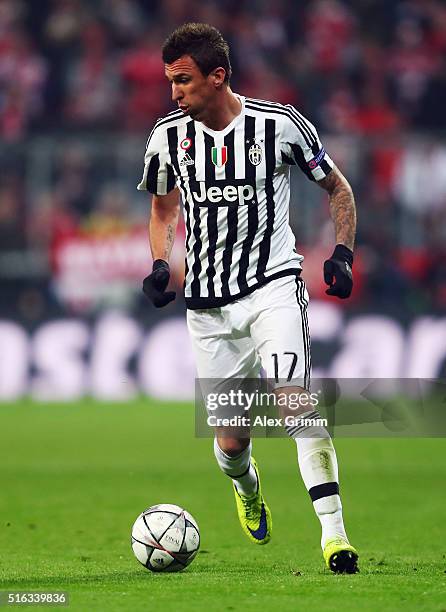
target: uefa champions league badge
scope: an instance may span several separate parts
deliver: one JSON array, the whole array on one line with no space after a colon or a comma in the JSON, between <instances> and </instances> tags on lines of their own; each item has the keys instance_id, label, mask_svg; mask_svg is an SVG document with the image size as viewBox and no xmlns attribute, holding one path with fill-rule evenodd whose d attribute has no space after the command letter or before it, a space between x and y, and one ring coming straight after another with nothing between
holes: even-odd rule
<instances>
[{"instance_id":1,"label":"uefa champions league badge","mask_svg":"<svg viewBox=\"0 0 446 612\"><path fill-rule=\"evenodd\" d=\"M325 149L322 147L316 156L311 160L307 162L310 169L314 169L318 166L325 156Z\"/></svg>"},{"instance_id":2,"label":"uefa champions league badge","mask_svg":"<svg viewBox=\"0 0 446 612\"><path fill-rule=\"evenodd\" d=\"M180 142L180 148L185 151L187 151L192 145L192 139L188 137L187 137Z\"/></svg>"}]
</instances>

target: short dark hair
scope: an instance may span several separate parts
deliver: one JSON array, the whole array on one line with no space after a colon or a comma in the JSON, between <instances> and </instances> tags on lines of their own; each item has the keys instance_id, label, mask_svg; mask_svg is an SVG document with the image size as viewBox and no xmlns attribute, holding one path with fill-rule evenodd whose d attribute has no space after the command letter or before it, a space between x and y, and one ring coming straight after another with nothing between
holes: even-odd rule
<instances>
[{"instance_id":1,"label":"short dark hair","mask_svg":"<svg viewBox=\"0 0 446 612\"><path fill-rule=\"evenodd\" d=\"M165 64L170 64L184 55L189 55L196 63L203 75L208 76L212 70L218 67L222 67L226 70L225 81L228 82L232 73L229 55L229 45L224 39L221 33L214 27L204 23L185 23L172 32L165 41L162 48L162 59Z\"/></svg>"}]
</instances>

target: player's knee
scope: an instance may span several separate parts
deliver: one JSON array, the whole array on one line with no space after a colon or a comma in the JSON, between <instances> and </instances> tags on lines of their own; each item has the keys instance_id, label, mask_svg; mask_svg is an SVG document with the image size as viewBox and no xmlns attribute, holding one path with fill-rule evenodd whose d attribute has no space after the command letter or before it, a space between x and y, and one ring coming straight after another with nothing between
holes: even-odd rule
<instances>
[{"instance_id":1,"label":"player's knee","mask_svg":"<svg viewBox=\"0 0 446 612\"><path fill-rule=\"evenodd\" d=\"M249 444L250 440L248 439L242 439L223 437L217 438L218 444L221 450L227 455L231 457L235 457L241 454Z\"/></svg>"}]
</instances>

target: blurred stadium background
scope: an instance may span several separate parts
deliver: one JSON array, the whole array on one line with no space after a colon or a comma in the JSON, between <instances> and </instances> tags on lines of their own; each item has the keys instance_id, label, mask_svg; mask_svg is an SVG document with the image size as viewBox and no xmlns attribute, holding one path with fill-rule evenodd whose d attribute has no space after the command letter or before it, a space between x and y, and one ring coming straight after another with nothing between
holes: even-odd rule
<instances>
[{"instance_id":1,"label":"blurred stadium background","mask_svg":"<svg viewBox=\"0 0 446 612\"><path fill-rule=\"evenodd\" d=\"M167 0L0 0L0 400L14 400L27 395L46 400L74 400L87 395L101 399L127 400L145 392L153 397L192 399L194 366L188 341L181 294L174 304L159 312L152 309L141 293L141 281L151 268L147 234L148 196L137 191L146 139L155 119L173 108L160 57L161 41L177 25L188 20L209 22L218 27L231 44L234 92L294 104L317 125L324 145L353 184L359 213L354 296L346 303L325 299L321 262L329 255L335 242L325 194L296 171L293 175L291 219L299 250L306 255L304 274L312 299L310 314L316 373L344 377L438 377L446 374L446 5L441 0L327 0L301 1L221 0L214 2ZM184 228L180 226L172 263L174 286L182 294Z\"/></svg>"}]
</instances>

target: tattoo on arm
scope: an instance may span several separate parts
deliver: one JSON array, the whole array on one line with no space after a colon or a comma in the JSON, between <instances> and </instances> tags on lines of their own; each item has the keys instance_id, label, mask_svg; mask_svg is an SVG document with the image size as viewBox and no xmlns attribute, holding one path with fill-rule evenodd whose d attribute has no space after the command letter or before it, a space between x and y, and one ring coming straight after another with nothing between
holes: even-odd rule
<instances>
[{"instance_id":1,"label":"tattoo on arm","mask_svg":"<svg viewBox=\"0 0 446 612\"><path fill-rule=\"evenodd\" d=\"M166 241L164 254L165 256L165 260L168 261L173 245L175 237L175 230L173 225L169 223L167 226Z\"/></svg>"},{"instance_id":2,"label":"tattoo on arm","mask_svg":"<svg viewBox=\"0 0 446 612\"><path fill-rule=\"evenodd\" d=\"M348 182L335 165L330 174L317 183L329 193L330 213L334 223L336 238L336 244L343 244L353 251L356 228L356 210L354 198L352 190Z\"/></svg>"},{"instance_id":3,"label":"tattoo on arm","mask_svg":"<svg viewBox=\"0 0 446 612\"><path fill-rule=\"evenodd\" d=\"M168 262L176 236L176 230L178 222L180 210L179 196L177 188L168 194L163 196L153 195L151 205L149 219L149 241L153 260L162 259Z\"/></svg>"}]
</instances>

